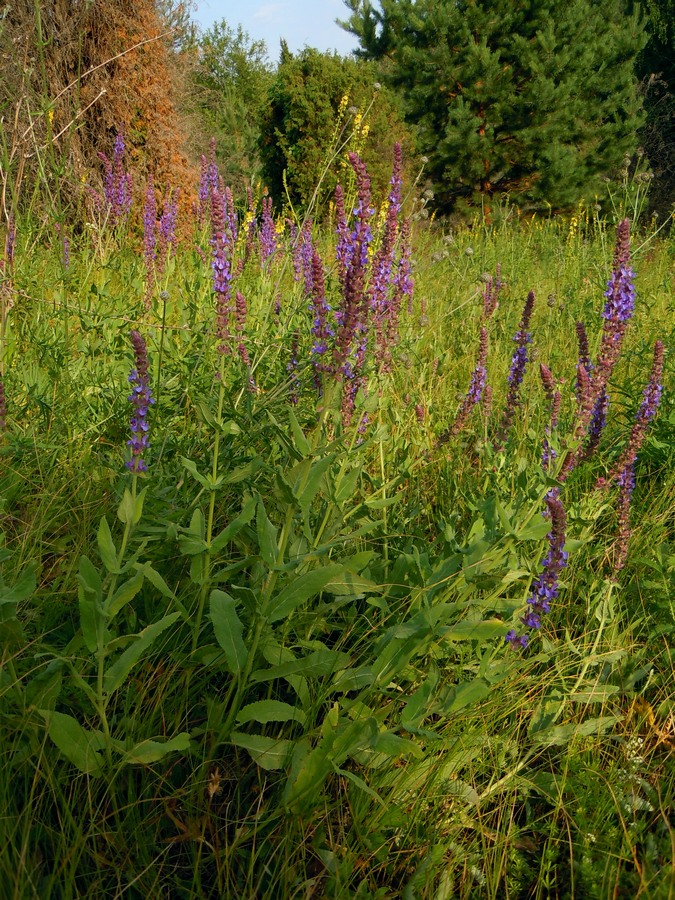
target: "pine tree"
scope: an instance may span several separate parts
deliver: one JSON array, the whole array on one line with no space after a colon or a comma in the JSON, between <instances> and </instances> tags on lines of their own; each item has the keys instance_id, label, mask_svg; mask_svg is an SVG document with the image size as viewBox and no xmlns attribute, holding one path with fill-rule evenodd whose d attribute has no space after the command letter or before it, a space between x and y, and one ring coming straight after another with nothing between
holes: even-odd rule
<instances>
[{"instance_id":1,"label":"pine tree","mask_svg":"<svg viewBox=\"0 0 675 900\"><path fill-rule=\"evenodd\" d=\"M634 70L635 60L645 41L644 25L637 12L628 14L627 4L618 0L412 0L382 0L378 10L367 0L345 0L352 16L342 25L359 38L362 57L389 60L387 68L392 84L403 94L407 119L417 127L418 147L429 159L429 170L437 199L447 208L472 204L496 194L508 194L512 202L528 209L572 207L580 198L603 194L603 177L619 166L624 155L635 147L642 116Z\"/></svg>"}]
</instances>

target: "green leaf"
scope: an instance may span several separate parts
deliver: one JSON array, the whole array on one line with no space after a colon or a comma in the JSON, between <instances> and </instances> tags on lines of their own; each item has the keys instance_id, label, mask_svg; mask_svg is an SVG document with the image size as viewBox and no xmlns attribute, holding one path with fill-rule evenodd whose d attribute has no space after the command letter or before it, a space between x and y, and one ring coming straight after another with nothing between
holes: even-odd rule
<instances>
[{"instance_id":1,"label":"green leaf","mask_svg":"<svg viewBox=\"0 0 675 900\"><path fill-rule=\"evenodd\" d=\"M300 426L293 410L289 407L288 412L288 417L292 432L295 446L299 453L304 457L308 456L311 451L310 445Z\"/></svg>"},{"instance_id":2,"label":"green leaf","mask_svg":"<svg viewBox=\"0 0 675 900\"><path fill-rule=\"evenodd\" d=\"M275 770L283 768L289 760L293 747L293 742L286 740L279 740L260 735L254 735L237 732L232 732L229 738L230 743L246 750L260 767L266 770Z\"/></svg>"},{"instance_id":3,"label":"green leaf","mask_svg":"<svg viewBox=\"0 0 675 900\"><path fill-rule=\"evenodd\" d=\"M145 740L139 743L126 753L122 761L126 763L146 765L157 762L170 753L177 752L186 752L189 748L190 737L188 732L181 732L173 738L165 741Z\"/></svg>"},{"instance_id":4,"label":"green leaf","mask_svg":"<svg viewBox=\"0 0 675 900\"><path fill-rule=\"evenodd\" d=\"M343 475L336 487L335 496L336 503L340 504L348 500L352 500L356 491L356 487L361 470L360 467L354 467Z\"/></svg>"},{"instance_id":5,"label":"green leaf","mask_svg":"<svg viewBox=\"0 0 675 900\"><path fill-rule=\"evenodd\" d=\"M265 510L262 498L259 496L257 511L257 529L259 552L262 559L269 568L275 568L277 561L278 550L277 537L277 530L268 517Z\"/></svg>"},{"instance_id":6,"label":"green leaf","mask_svg":"<svg viewBox=\"0 0 675 900\"><path fill-rule=\"evenodd\" d=\"M546 537L551 527L549 522L540 514L537 514L527 525L517 531L517 538L520 540L540 540Z\"/></svg>"},{"instance_id":7,"label":"green leaf","mask_svg":"<svg viewBox=\"0 0 675 900\"><path fill-rule=\"evenodd\" d=\"M382 591L382 587L370 580L348 569L343 567L342 572L330 581L326 583L324 589L333 594L339 596L347 596L357 594L362 594Z\"/></svg>"},{"instance_id":8,"label":"green leaf","mask_svg":"<svg viewBox=\"0 0 675 900\"><path fill-rule=\"evenodd\" d=\"M261 456L256 456L249 462L232 470L222 478L222 483L230 485L247 479L253 476L263 467L264 461Z\"/></svg>"},{"instance_id":9,"label":"green leaf","mask_svg":"<svg viewBox=\"0 0 675 900\"><path fill-rule=\"evenodd\" d=\"M484 699L490 692L490 685L478 678L472 681L460 683L450 687L447 697L443 705L443 712L448 715L466 707L477 703Z\"/></svg>"},{"instance_id":10,"label":"green leaf","mask_svg":"<svg viewBox=\"0 0 675 900\"><path fill-rule=\"evenodd\" d=\"M165 598L170 600L174 599L174 593L169 587L159 573L152 567L150 563L147 563L142 566L142 572L145 577Z\"/></svg>"},{"instance_id":11,"label":"green leaf","mask_svg":"<svg viewBox=\"0 0 675 900\"><path fill-rule=\"evenodd\" d=\"M103 687L106 692L111 693L118 689L132 668L138 662L145 651L149 648L156 638L176 621L181 613L175 612L148 626L137 635L136 639L104 673Z\"/></svg>"},{"instance_id":12,"label":"green leaf","mask_svg":"<svg viewBox=\"0 0 675 900\"><path fill-rule=\"evenodd\" d=\"M34 560L30 560L12 586L4 585L0 578L0 603L19 603L29 598L35 592L36 584L37 562Z\"/></svg>"},{"instance_id":13,"label":"green leaf","mask_svg":"<svg viewBox=\"0 0 675 900\"><path fill-rule=\"evenodd\" d=\"M265 670L259 670L251 674L251 682L263 682L285 677L289 675L300 674L306 677L320 677L330 675L349 664L350 658L348 654L333 650L317 650L305 657L278 665Z\"/></svg>"},{"instance_id":14,"label":"green leaf","mask_svg":"<svg viewBox=\"0 0 675 900\"><path fill-rule=\"evenodd\" d=\"M100 574L86 556L81 556L78 575L78 597L80 620L80 624L85 645L90 652L96 652L98 647L99 631L99 626L103 617L101 590L102 586ZM103 638L107 641L107 632Z\"/></svg>"},{"instance_id":15,"label":"green leaf","mask_svg":"<svg viewBox=\"0 0 675 900\"><path fill-rule=\"evenodd\" d=\"M248 655L247 649L242 638L243 626L236 612L236 601L228 594L215 588L210 595L210 616L217 641L224 653L227 666L231 674L238 675L242 672Z\"/></svg>"},{"instance_id":16,"label":"green leaf","mask_svg":"<svg viewBox=\"0 0 675 900\"><path fill-rule=\"evenodd\" d=\"M299 476L294 485L294 494L298 501L302 510L306 513L320 488L323 476L330 467L335 459L335 455L331 454L314 462L309 466L309 470L306 475L302 469L307 461L300 464L300 467L296 467L291 474L295 475L296 469L300 468Z\"/></svg>"},{"instance_id":17,"label":"green leaf","mask_svg":"<svg viewBox=\"0 0 675 900\"><path fill-rule=\"evenodd\" d=\"M100 556L103 563L108 572L115 574L119 574L119 568L117 558L117 553L106 517L102 517L97 534L97 539Z\"/></svg>"},{"instance_id":18,"label":"green leaf","mask_svg":"<svg viewBox=\"0 0 675 900\"><path fill-rule=\"evenodd\" d=\"M191 460L181 456L181 462L183 466L194 479L205 489L209 490L210 484L209 479L199 473L196 464Z\"/></svg>"},{"instance_id":19,"label":"green leaf","mask_svg":"<svg viewBox=\"0 0 675 900\"><path fill-rule=\"evenodd\" d=\"M329 583L344 580L346 571L343 566L335 564L313 570L292 578L291 582L276 596L271 600L268 621L273 623L284 618L300 605L316 595Z\"/></svg>"},{"instance_id":20,"label":"green leaf","mask_svg":"<svg viewBox=\"0 0 675 900\"><path fill-rule=\"evenodd\" d=\"M141 569L118 588L112 598L104 604L104 612L110 618L114 617L125 605L133 599L142 587L144 579L144 571Z\"/></svg>"},{"instance_id":21,"label":"green leaf","mask_svg":"<svg viewBox=\"0 0 675 900\"><path fill-rule=\"evenodd\" d=\"M489 640L505 634L507 629L504 622L500 620L493 619L476 622L464 621L443 630L443 640Z\"/></svg>"},{"instance_id":22,"label":"green leaf","mask_svg":"<svg viewBox=\"0 0 675 900\"><path fill-rule=\"evenodd\" d=\"M546 746L555 745L562 745L579 736L591 736L603 733L614 727L619 720L618 716L605 716L588 720L580 724L573 723L561 725L545 730L535 732L531 736L535 742Z\"/></svg>"},{"instance_id":23,"label":"green leaf","mask_svg":"<svg viewBox=\"0 0 675 900\"><path fill-rule=\"evenodd\" d=\"M48 735L66 759L78 768L83 773L97 776L103 773L103 762L100 752L105 746L105 740L103 734L98 731L89 731L83 728L78 721L69 715L51 710L37 710L45 721Z\"/></svg>"},{"instance_id":24,"label":"green leaf","mask_svg":"<svg viewBox=\"0 0 675 900\"><path fill-rule=\"evenodd\" d=\"M294 707L287 703L271 699L267 699L246 705L240 710L237 716L238 725L253 721L263 724L274 722L296 721L302 724L306 723L306 715L301 709Z\"/></svg>"},{"instance_id":25,"label":"green leaf","mask_svg":"<svg viewBox=\"0 0 675 900\"><path fill-rule=\"evenodd\" d=\"M147 488L145 488L134 498L128 488L125 488L122 499L118 508L117 515L121 522L125 524L137 524L140 520L142 516L144 500Z\"/></svg>"},{"instance_id":26,"label":"green leaf","mask_svg":"<svg viewBox=\"0 0 675 900\"><path fill-rule=\"evenodd\" d=\"M220 552L236 535L243 528L251 521L255 513L257 502L256 498L248 497L243 506L241 513L216 537L212 540L210 549L213 554Z\"/></svg>"}]
</instances>

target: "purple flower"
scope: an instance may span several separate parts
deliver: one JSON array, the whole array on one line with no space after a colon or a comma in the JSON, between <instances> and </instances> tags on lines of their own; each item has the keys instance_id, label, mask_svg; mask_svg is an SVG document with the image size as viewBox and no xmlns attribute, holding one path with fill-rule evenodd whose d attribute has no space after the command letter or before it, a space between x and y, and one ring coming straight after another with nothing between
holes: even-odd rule
<instances>
[{"instance_id":1,"label":"purple flower","mask_svg":"<svg viewBox=\"0 0 675 900\"><path fill-rule=\"evenodd\" d=\"M473 407L480 402L486 386L487 376L486 366L488 349L488 333L486 328L482 326L480 332L479 346L477 362L472 374L469 388L453 424L443 433L439 437L435 443L437 448L444 444L464 427Z\"/></svg>"},{"instance_id":2,"label":"purple flower","mask_svg":"<svg viewBox=\"0 0 675 900\"><path fill-rule=\"evenodd\" d=\"M115 141L112 161L101 151L98 155L104 166L104 195L102 205L111 225L116 227L130 212L132 201L132 176L125 172L123 159L125 151L125 145L122 132L118 132Z\"/></svg>"},{"instance_id":3,"label":"purple flower","mask_svg":"<svg viewBox=\"0 0 675 900\"><path fill-rule=\"evenodd\" d=\"M595 416L597 429L601 421L602 405L601 396L606 390L613 370L619 358L626 328L634 310L635 293L632 282L634 274L629 265L630 253L630 223L626 218L619 223L612 272L605 295L607 299L602 315L604 319L601 344L595 367L590 372L590 361L584 363L588 377L588 387L582 395L579 388L579 409L573 436L578 443L575 449L568 451L558 477L564 482L586 452L581 444ZM581 365L578 369L578 384L580 372ZM596 438L592 433L591 440ZM587 361L587 346L585 356Z\"/></svg>"},{"instance_id":4,"label":"purple flower","mask_svg":"<svg viewBox=\"0 0 675 900\"><path fill-rule=\"evenodd\" d=\"M151 285L154 278L154 270L157 240L156 238L157 216L157 209L154 185L153 176L149 174L146 188L143 218L144 238L144 254L148 287L147 293L150 293Z\"/></svg>"},{"instance_id":5,"label":"purple flower","mask_svg":"<svg viewBox=\"0 0 675 900\"><path fill-rule=\"evenodd\" d=\"M487 321L491 316L498 306L499 298L499 294L502 284L500 277L501 273L501 268L499 262L496 267L496 277L488 276L483 293L483 320Z\"/></svg>"},{"instance_id":6,"label":"purple flower","mask_svg":"<svg viewBox=\"0 0 675 900\"><path fill-rule=\"evenodd\" d=\"M131 438L126 443L131 448L132 458L126 463L126 467L135 474L147 471L147 465L143 458L143 454L149 447L148 435L150 428L148 420L149 407L155 402L152 396L149 381L149 367L146 342L137 330L131 330L131 339L135 360L135 368L131 370L128 380L131 386L131 393L128 398L134 408L130 421Z\"/></svg>"},{"instance_id":7,"label":"purple flower","mask_svg":"<svg viewBox=\"0 0 675 900\"><path fill-rule=\"evenodd\" d=\"M219 341L217 349L219 353L224 354L229 352L229 319L231 311L230 283L232 278L229 256L230 243L226 230L224 200L223 194L218 190L213 190L211 196L211 235L213 286L216 297L216 335Z\"/></svg>"},{"instance_id":8,"label":"purple flower","mask_svg":"<svg viewBox=\"0 0 675 900\"><path fill-rule=\"evenodd\" d=\"M619 473L616 479L619 486L619 494L617 502L618 526L618 533L614 548L613 563L615 571L620 571L625 565L628 553L628 548L631 535L630 524L630 507L635 486L635 458Z\"/></svg>"},{"instance_id":9,"label":"purple flower","mask_svg":"<svg viewBox=\"0 0 675 900\"><path fill-rule=\"evenodd\" d=\"M649 381L643 392L643 398L636 417L627 446L610 472L606 482L603 478L598 484L601 486L621 478L628 469L633 466L638 453L644 439L649 422L654 418L661 398L662 390L661 380L663 371L664 346L662 341L658 340L654 344L653 361Z\"/></svg>"},{"instance_id":10,"label":"purple flower","mask_svg":"<svg viewBox=\"0 0 675 900\"><path fill-rule=\"evenodd\" d=\"M273 206L271 197L263 196L262 201L262 212L261 225L259 235L260 257L263 266L276 252L277 248L275 227L272 210Z\"/></svg>"},{"instance_id":11,"label":"purple flower","mask_svg":"<svg viewBox=\"0 0 675 900\"><path fill-rule=\"evenodd\" d=\"M546 435L543 440L542 451L542 465L545 471L556 457L555 449L551 446L548 439L557 426L561 399L560 391L556 387L555 381L549 368L542 363L540 365L540 375L548 403L550 415L550 420L546 427Z\"/></svg>"},{"instance_id":12,"label":"purple flower","mask_svg":"<svg viewBox=\"0 0 675 900\"><path fill-rule=\"evenodd\" d=\"M517 346L513 354L507 381L509 386L502 419L495 443L495 449L503 448L511 428L519 400L520 387L524 376L526 365L529 360L527 352L527 346L531 341L531 335L528 330L535 299L534 291L530 291L525 303L519 328L513 339Z\"/></svg>"},{"instance_id":13,"label":"purple flower","mask_svg":"<svg viewBox=\"0 0 675 900\"><path fill-rule=\"evenodd\" d=\"M538 630L541 626L541 616L550 612L551 603L558 597L560 571L567 565L568 555L564 548L566 536L566 514L557 489L551 489L546 498L546 514L551 521L551 530L547 536L549 544L548 552L542 564L542 571L533 584L527 601L528 609L521 618L522 625L532 630ZM527 646L514 630L510 630L504 638L513 645Z\"/></svg>"}]
</instances>

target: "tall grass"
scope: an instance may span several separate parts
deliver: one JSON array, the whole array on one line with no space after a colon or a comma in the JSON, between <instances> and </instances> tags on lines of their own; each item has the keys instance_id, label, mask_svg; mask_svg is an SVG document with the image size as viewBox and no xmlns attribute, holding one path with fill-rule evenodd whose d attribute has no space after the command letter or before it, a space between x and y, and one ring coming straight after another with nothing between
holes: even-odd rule
<instances>
[{"instance_id":1,"label":"tall grass","mask_svg":"<svg viewBox=\"0 0 675 900\"><path fill-rule=\"evenodd\" d=\"M33 230L32 219L18 221L12 259L6 255L2 275L2 377L6 408L0 442L2 737L0 880L11 897L550 897L668 896L673 880L672 741L673 409L668 351L661 405L639 451L626 566L616 571L618 486L596 487L627 445L658 339L671 346L673 242L646 232L631 239L638 302L609 384L609 418L595 454L561 477L565 455L576 450L578 351L575 324L584 321L597 363L615 231L595 215L523 221L451 229L412 225L413 296L399 292L407 263L405 213L396 189L370 206L366 174L356 156L342 237L331 227L270 219L256 198L229 200L212 172L202 219L158 270L143 252L141 231L106 214L63 247L63 231ZM504 641L517 628L549 547L546 498L554 491L565 508L567 565L561 573L559 595L524 649ZM535 292L525 370L509 432L499 437L518 322L530 290ZM489 337L484 390L455 429L475 369L481 326ZM156 401L147 407L149 449L126 398L140 379ZM548 366L562 397L555 426L538 364ZM380 308L373 305L378 259L385 268ZM500 265L498 306L485 310ZM149 468L124 467L135 447ZM542 468L543 437L558 454ZM146 344L149 366L145 382L138 339ZM316 289L319 267L325 281L325 310Z\"/></svg>"}]
</instances>

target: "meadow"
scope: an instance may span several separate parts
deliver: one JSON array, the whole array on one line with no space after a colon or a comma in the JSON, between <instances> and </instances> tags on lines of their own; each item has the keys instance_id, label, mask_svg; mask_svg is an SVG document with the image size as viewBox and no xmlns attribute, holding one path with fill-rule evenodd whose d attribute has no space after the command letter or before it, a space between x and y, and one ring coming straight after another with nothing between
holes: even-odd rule
<instances>
[{"instance_id":1,"label":"meadow","mask_svg":"<svg viewBox=\"0 0 675 900\"><path fill-rule=\"evenodd\" d=\"M456 227L426 219L426 200L402 182L396 154L388 197L374 197L358 153L343 167L343 187L319 224L274 212L265 194L233 197L207 157L193 212L177 224L175 202L150 188L132 205L121 140L113 158L104 160L104 188L88 226L76 232L28 217L7 229L0 287L0 563L1 682L0 881L6 898L73 897L429 898L670 897L675 892L673 590L674 432L672 369L674 237L665 230L581 206L574 217L524 218L505 207Z\"/></svg>"}]
</instances>

